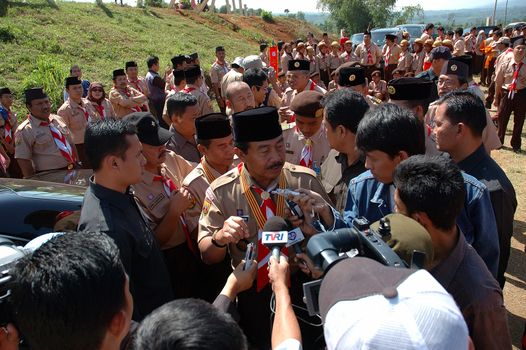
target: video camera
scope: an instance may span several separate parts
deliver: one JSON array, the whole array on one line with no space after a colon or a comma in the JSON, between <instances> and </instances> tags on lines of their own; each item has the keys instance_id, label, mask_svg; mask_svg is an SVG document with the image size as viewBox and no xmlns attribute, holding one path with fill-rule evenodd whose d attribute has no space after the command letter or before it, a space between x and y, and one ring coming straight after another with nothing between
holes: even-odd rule
<instances>
[{"instance_id":1,"label":"video camera","mask_svg":"<svg viewBox=\"0 0 526 350\"><path fill-rule=\"evenodd\" d=\"M368 257L388 266L404 268L408 267L402 259L384 242L383 238L389 237L391 233L390 223L388 218L381 219L379 229L376 231L371 228L367 219L363 218L358 218L354 220L352 228L344 228L318 234L311 237L307 245L306 252L315 265L321 268L325 273L341 260L358 256ZM313 316L319 313L319 305L318 301L321 284L323 279L309 282L303 284L304 300L310 315Z\"/></svg>"}]
</instances>

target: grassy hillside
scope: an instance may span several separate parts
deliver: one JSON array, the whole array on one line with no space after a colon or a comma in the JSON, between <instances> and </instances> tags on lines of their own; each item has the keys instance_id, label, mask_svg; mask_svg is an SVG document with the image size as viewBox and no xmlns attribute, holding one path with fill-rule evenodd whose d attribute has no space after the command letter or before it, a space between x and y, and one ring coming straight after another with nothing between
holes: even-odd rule
<instances>
[{"instance_id":1,"label":"grassy hillside","mask_svg":"<svg viewBox=\"0 0 526 350\"><path fill-rule=\"evenodd\" d=\"M146 73L146 58L153 54L159 56L162 67L168 67L170 58L176 54L183 53L199 52L202 65L208 69L215 58L214 48L221 44L227 49L227 59L231 60L235 57L258 53L258 41L263 40L290 40L299 36L305 36L306 31L317 31L304 22L286 22L278 18L275 23L269 24L256 17L243 17L230 15L200 14L189 11L182 12L169 9L123 7L111 4L99 6L92 3L53 2L53 0L31 0L27 1L10 1L7 16L0 18L0 86L9 86L16 95L15 110L24 116L27 112L23 104L23 90L29 87L43 86L52 98L55 110L59 107L63 83L71 64L78 63L83 70L83 77L91 81L101 81L109 87L111 83L111 72L117 68L124 68L124 63L129 60L137 60L142 75Z\"/></svg>"}]
</instances>

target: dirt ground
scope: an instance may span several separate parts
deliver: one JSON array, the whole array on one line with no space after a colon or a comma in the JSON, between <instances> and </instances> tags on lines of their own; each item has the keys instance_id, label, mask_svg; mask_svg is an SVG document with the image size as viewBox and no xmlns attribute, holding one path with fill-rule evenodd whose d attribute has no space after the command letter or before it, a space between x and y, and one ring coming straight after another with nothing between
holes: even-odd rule
<instances>
[{"instance_id":1,"label":"dirt ground","mask_svg":"<svg viewBox=\"0 0 526 350\"><path fill-rule=\"evenodd\" d=\"M526 134L523 128L522 139L522 152L518 154L513 152L510 146L511 130L514 125L511 119L503 148L492 152L492 157L496 160L506 173L508 177L513 184L517 195L518 205L515 215L514 234L511 243L512 247L506 275L506 283L503 291L505 304L508 311L508 318L514 349L521 349L521 342L522 336L526 322L526 255L525 250L526 236Z\"/></svg>"}]
</instances>

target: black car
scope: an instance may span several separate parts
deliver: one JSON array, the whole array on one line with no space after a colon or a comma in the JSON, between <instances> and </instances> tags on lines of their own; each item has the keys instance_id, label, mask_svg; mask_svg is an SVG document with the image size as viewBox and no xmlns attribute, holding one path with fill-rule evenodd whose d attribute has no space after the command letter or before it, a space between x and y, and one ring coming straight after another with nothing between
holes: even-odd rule
<instances>
[{"instance_id":1,"label":"black car","mask_svg":"<svg viewBox=\"0 0 526 350\"><path fill-rule=\"evenodd\" d=\"M5 238L17 245L24 245L34 238L49 232L75 230L79 219L84 194L86 190L85 186L70 185L26 179L20 179L0 178L0 239Z\"/></svg>"}]
</instances>

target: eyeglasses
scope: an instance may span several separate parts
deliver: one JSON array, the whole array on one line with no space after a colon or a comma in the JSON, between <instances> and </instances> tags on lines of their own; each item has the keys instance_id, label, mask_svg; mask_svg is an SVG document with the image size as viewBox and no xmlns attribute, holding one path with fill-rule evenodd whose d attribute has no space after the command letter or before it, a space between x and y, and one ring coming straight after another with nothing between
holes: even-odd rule
<instances>
[{"instance_id":1,"label":"eyeglasses","mask_svg":"<svg viewBox=\"0 0 526 350\"><path fill-rule=\"evenodd\" d=\"M95 88L90 91L94 92L103 92L103 89L99 88Z\"/></svg>"}]
</instances>

